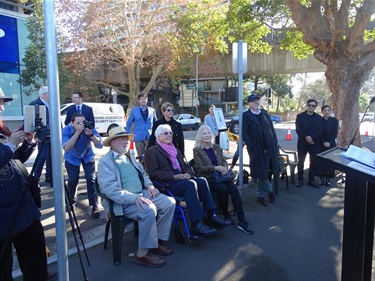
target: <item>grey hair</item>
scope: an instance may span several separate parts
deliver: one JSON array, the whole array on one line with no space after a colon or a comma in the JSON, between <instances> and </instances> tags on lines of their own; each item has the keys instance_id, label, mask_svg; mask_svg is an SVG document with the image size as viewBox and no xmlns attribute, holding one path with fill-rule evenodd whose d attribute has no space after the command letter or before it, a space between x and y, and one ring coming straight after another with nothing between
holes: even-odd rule
<instances>
[{"instance_id":1,"label":"grey hair","mask_svg":"<svg viewBox=\"0 0 375 281\"><path fill-rule=\"evenodd\" d=\"M215 137L211 129L211 128L206 125L201 125L198 130L195 139L195 143L194 147L197 148L202 149L203 147L203 140L202 133L203 129L206 129L210 131L211 133L211 138L210 145L212 148L215 141Z\"/></svg>"},{"instance_id":2,"label":"grey hair","mask_svg":"<svg viewBox=\"0 0 375 281\"><path fill-rule=\"evenodd\" d=\"M48 93L48 87L46 86L41 86L39 90L39 96L41 97L46 93Z\"/></svg>"},{"instance_id":3,"label":"grey hair","mask_svg":"<svg viewBox=\"0 0 375 281\"><path fill-rule=\"evenodd\" d=\"M160 139L159 138L163 133L166 130L172 131L171 127L169 125L165 124L160 124L162 125L159 125L155 131L155 135L156 139Z\"/></svg>"}]
</instances>

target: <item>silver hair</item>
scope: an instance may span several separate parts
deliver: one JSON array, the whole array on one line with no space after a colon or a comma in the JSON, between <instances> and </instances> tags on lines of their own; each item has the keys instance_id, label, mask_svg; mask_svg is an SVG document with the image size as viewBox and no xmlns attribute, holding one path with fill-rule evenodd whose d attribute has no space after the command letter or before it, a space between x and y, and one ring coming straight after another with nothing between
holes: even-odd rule
<instances>
[{"instance_id":1,"label":"silver hair","mask_svg":"<svg viewBox=\"0 0 375 281\"><path fill-rule=\"evenodd\" d=\"M39 90L39 95L40 97L44 95L46 93L48 93L48 87L46 86L41 86Z\"/></svg>"},{"instance_id":2,"label":"silver hair","mask_svg":"<svg viewBox=\"0 0 375 281\"><path fill-rule=\"evenodd\" d=\"M211 128L206 125L201 125L198 130L195 139L195 143L194 147L197 148L202 149L203 147L203 140L202 133L203 129L206 129L210 131L211 133L211 137L210 146L213 147L213 145L215 142L215 137L211 129Z\"/></svg>"},{"instance_id":3,"label":"silver hair","mask_svg":"<svg viewBox=\"0 0 375 281\"><path fill-rule=\"evenodd\" d=\"M159 125L155 131L155 135L156 139L160 139L159 138L163 133L166 130L172 131L171 127L169 125L165 124L160 124L162 125Z\"/></svg>"}]
</instances>

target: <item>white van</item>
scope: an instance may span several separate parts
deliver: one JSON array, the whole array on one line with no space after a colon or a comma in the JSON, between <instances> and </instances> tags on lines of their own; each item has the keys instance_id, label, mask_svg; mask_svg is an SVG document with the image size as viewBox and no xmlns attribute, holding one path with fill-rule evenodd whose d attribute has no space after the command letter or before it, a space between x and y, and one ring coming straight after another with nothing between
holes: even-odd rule
<instances>
[{"instance_id":1,"label":"white van","mask_svg":"<svg viewBox=\"0 0 375 281\"><path fill-rule=\"evenodd\" d=\"M95 128L99 134L107 134L107 130L110 125L114 123L118 124L119 126L126 127L126 116L123 108L120 104L100 103L83 103L93 108L93 112L95 120ZM66 125L64 124L66 117L66 112L68 107L74 103L69 103L61 105L60 113L61 117L61 124L63 128Z\"/></svg>"}]
</instances>

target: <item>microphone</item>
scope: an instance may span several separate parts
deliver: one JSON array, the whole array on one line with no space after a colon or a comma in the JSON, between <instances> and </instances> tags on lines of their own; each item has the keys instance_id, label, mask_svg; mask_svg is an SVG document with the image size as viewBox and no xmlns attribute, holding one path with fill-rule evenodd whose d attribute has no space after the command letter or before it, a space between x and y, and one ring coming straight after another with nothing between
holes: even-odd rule
<instances>
[{"instance_id":1,"label":"microphone","mask_svg":"<svg viewBox=\"0 0 375 281\"><path fill-rule=\"evenodd\" d=\"M361 124L368 110L371 105L371 104L375 102L375 96L371 98L370 102L365 111L361 119L361 121L360 121L356 131L351 140L349 144L349 145L353 144L356 134L357 134Z\"/></svg>"}]
</instances>

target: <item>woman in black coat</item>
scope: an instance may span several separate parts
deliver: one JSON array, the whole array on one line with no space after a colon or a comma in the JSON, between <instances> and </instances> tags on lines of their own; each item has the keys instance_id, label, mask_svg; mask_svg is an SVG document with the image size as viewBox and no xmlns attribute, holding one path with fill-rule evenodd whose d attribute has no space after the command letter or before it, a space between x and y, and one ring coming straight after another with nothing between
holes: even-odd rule
<instances>
[{"instance_id":1,"label":"woman in black coat","mask_svg":"<svg viewBox=\"0 0 375 281\"><path fill-rule=\"evenodd\" d=\"M163 116L160 119L153 123L152 133L149 140L148 147L148 148L154 146L156 143L155 131L158 126L162 124L166 124L170 126L172 130L173 134L173 139L172 143L182 154L184 157L184 137L182 127L180 123L173 119L174 111L174 107L171 103L167 102L166 102L161 105L161 112Z\"/></svg>"},{"instance_id":2,"label":"woman in black coat","mask_svg":"<svg viewBox=\"0 0 375 281\"><path fill-rule=\"evenodd\" d=\"M336 140L338 132L338 120L335 118L330 116L331 112L331 108L328 104L322 107L323 119L323 132L320 141L320 152L328 150L336 146ZM335 170L325 165L321 164L319 167L320 182L319 183L320 186L330 186L330 179L334 177Z\"/></svg>"}]
</instances>

